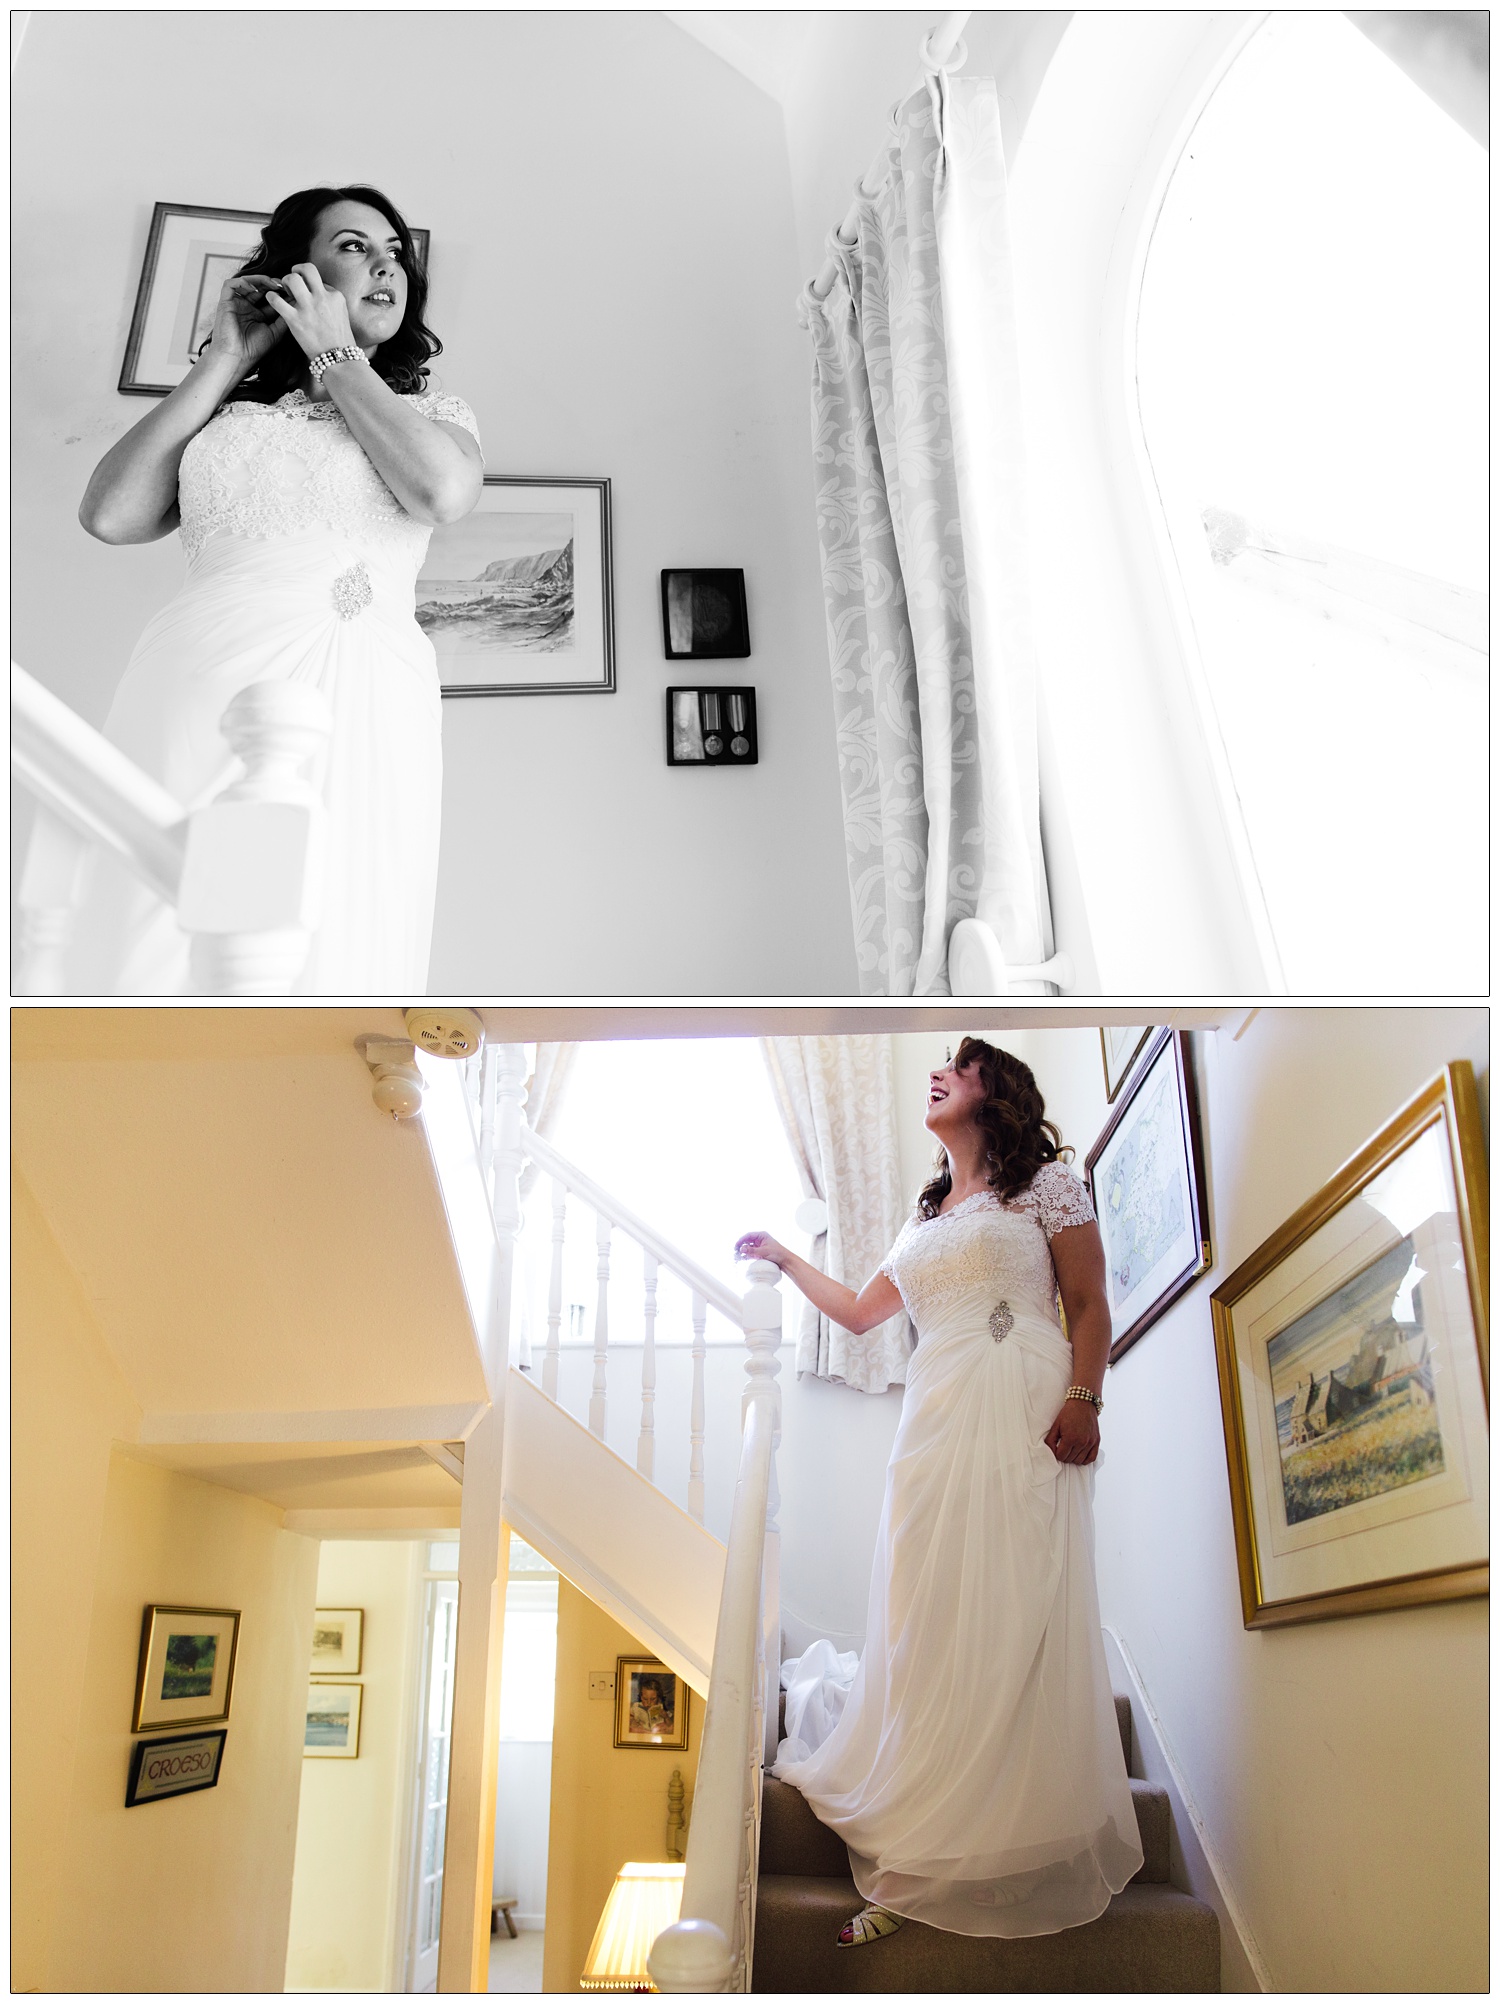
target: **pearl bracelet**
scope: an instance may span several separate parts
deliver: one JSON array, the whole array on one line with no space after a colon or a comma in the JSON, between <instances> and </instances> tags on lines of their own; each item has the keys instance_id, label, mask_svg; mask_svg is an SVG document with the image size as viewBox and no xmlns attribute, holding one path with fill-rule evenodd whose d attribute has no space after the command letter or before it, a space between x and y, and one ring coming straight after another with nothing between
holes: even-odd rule
<instances>
[{"instance_id":1,"label":"pearl bracelet","mask_svg":"<svg viewBox=\"0 0 1500 2004\"><path fill-rule=\"evenodd\" d=\"M357 346L350 345L323 352L311 359L308 365L310 374L314 382L320 382L327 369L340 362L349 361L367 363L368 359L363 350Z\"/></svg>"},{"instance_id":2,"label":"pearl bracelet","mask_svg":"<svg viewBox=\"0 0 1500 2004\"><path fill-rule=\"evenodd\" d=\"M1090 1403L1097 1414L1102 1413L1103 1407L1102 1397L1090 1389L1080 1385L1074 1385L1069 1388L1065 1396L1065 1401L1076 1399Z\"/></svg>"}]
</instances>

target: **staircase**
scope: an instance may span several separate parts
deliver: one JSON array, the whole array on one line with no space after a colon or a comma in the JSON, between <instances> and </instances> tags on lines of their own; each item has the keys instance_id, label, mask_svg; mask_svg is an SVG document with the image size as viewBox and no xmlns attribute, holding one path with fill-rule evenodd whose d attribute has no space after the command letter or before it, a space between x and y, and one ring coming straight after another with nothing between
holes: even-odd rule
<instances>
[{"instance_id":1,"label":"staircase","mask_svg":"<svg viewBox=\"0 0 1500 2004\"><path fill-rule=\"evenodd\" d=\"M770 1992L1213 1992L1219 1989L1219 1926L1214 1910L1170 1884L1171 1816L1166 1791L1138 1778L1130 1783L1145 1860L1139 1873L1096 1921L1060 1933L1019 1939L962 1936L912 1921L893 1935L851 1950L835 1946L840 1928L862 1907L843 1841L817 1819L797 1789L766 1774L763 1784L760 1861L754 1943L753 1989ZM1131 1755L1130 1704L1117 1693L1115 1707L1128 1766Z\"/></svg>"}]
</instances>

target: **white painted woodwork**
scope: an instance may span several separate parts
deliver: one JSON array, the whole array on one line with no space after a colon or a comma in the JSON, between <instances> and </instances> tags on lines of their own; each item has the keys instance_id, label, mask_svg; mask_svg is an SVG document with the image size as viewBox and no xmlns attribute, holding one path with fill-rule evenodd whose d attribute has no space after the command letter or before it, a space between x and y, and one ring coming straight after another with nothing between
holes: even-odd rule
<instances>
[{"instance_id":1,"label":"white painted woodwork","mask_svg":"<svg viewBox=\"0 0 1500 2004\"><path fill-rule=\"evenodd\" d=\"M643 1283L644 1287L640 1433L637 1448L637 1471L648 1480L654 1479L654 1408L656 1383L655 1328L657 1312L657 1285L658 1263L650 1252L643 1250Z\"/></svg>"},{"instance_id":2,"label":"white painted woodwork","mask_svg":"<svg viewBox=\"0 0 1500 2004\"><path fill-rule=\"evenodd\" d=\"M702 1695L707 1694L723 1576L724 1548L710 1533L517 1371L507 1387L508 1428L505 1446L503 1510L511 1527Z\"/></svg>"},{"instance_id":3,"label":"white painted woodwork","mask_svg":"<svg viewBox=\"0 0 1500 2004\"><path fill-rule=\"evenodd\" d=\"M486 1399L427 1406L355 1407L313 1410L145 1411L142 1415L140 1439L145 1443L178 1444L330 1443L339 1441L378 1444L464 1439L486 1410Z\"/></svg>"},{"instance_id":4,"label":"white painted woodwork","mask_svg":"<svg viewBox=\"0 0 1500 2004\"><path fill-rule=\"evenodd\" d=\"M704 1462L705 1408L704 1387L706 1348L706 1310L703 1298L695 1291L692 1301L692 1383L690 1422L689 1511L701 1523L704 1517Z\"/></svg>"},{"instance_id":5,"label":"white painted woodwork","mask_svg":"<svg viewBox=\"0 0 1500 2004\"><path fill-rule=\"evenodd\" d=\"M563 1297L563 1261L566 1227L567 1187L555 1176L551 1179L552 1195L552 1241L548 1304L547 1339L543 1376L543 1387L547 1398L556 1400L560 1359Z\"/></svg>"},{"instance_id":6,"label":"white painted woodwork","mask_svg":"<svg viewBox=\"0 0 1500 2004\"><path fill-rule=\"evenodd\" d=\"M443 1442L425 1441L418 1443L423 1454L448 1473L456 1483L462 1484L464 1471L463 1459Z\"/></svg>"},{"instance_id":7,"label":"white painted woodwork","mask_svg":"<svg viewBox=\"0 0 1500 2004\"><path fill-rule=\"evenodd\" d=\"M596 1217L597 1271L597 1288L594 1343L594 1364L589 1413L589 1429L601 1440L605 1439L606 1428L608 1321L608 1294L610 1275L612 1225L608 1216L601 1210Z\"/></svg>"},{"instance_id":8,"label":"white painted woodwork","mask_svg":"<svg viewBox=\"0 0 1500 2004\"><path fill-rule=\"evenodd\" d=\"M1007 964L999 939L990 926L978 918L959 920L950 936L948 966L950 992L956 997L1004 995L1017 988L1035 989L1038 984L1049 983L1061 993L1071 992L1075 981L1074 963L1068 954L1058 953L1040 964Z\"/></svg>"}]
</instances>

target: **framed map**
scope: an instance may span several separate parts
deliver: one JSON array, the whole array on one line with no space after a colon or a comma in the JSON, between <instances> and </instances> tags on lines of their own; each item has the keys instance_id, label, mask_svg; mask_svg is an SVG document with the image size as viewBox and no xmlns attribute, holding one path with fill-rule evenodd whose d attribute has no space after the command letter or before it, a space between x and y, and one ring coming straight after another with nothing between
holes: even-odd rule
<instances>
[{"instance_id":1,"label":"framed map","mask_svg":"<svg viewBox=\"0 0 1500 2004\"><path fill-rule=\"evenodd\" d=\"M1132 1071L1127 1088L1085 1163L1106 1254L1106 1284L1114 1331L1110 1362L1116 1361L1212 1263L1205 1203L1202 1138L1190 1043L1186 1034L1159 1028Z\"/></svg>"}]
</instances>

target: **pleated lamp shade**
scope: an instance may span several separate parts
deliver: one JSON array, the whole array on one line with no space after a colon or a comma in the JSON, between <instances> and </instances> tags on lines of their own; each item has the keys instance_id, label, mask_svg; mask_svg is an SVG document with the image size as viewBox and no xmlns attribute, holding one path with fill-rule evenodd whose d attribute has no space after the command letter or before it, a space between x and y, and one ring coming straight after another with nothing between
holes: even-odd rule
<instances>
[{"instance_id":1,"label":"pleated lamp shade","mask_svg":"<svg viewBox=\"0 0 1500 2004\"><path fill-rule=\"evenodd\" d=\"M602 1914L585 1963L580 1987L586 1991L654 1991L647 1969L647 1956L658 1935L679 1920L685 1867L682 1863L630 1863L621 1866Z\"/></svg>"}]
</instances>

